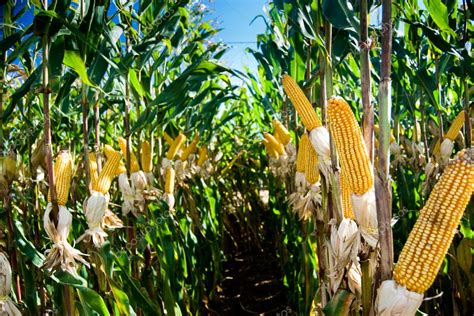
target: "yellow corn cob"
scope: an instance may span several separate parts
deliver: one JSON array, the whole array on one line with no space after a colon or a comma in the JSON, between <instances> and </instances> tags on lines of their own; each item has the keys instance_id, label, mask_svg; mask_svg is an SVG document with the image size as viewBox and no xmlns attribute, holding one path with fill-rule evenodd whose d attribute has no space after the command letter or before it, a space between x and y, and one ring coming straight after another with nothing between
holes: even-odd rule
<instances>
[{"instance_id":1,"label":"yellow corn cob","mask_svg":"<svg viewBox=\"0 0 474 316\"><path fill-rule=\"evenodd\" d=\"M117 176L124 173L127 173L127 170L125 165L123 161L121 160L119 165L116 170L115 175L117 175Z\"/></svg>"},{"instance_id":2,"label":"yellow corn cob","mask_svg":"<svg viewBox=\"0 0 474 316\"><path fill-rule=\"evenodd\" d=\"M187 160L189 156L190 155L194 153L196 149L200 138L198 133L197 132L193 140L190 144L189 146L184 149L182 154L180 158L183 161Z\"/></svg>"},{"instance_id":3,"label":"yellow corn cob","mask_svg":"<svg viewBox=\"0 0 474 316\"><path fill-rule=\"evenodd\" d=\"M73 168L71 155L66 151L62 151L58 156L55 163L54 167L55 185L58 205L65 206L67 202L69 191L71 184ZM50 192L48 195L48 201L51 202Z\"/></svg>"},{"instance_id":4,"label":"yellow corn cob","mask_svg":"<svg viewBox=\"0 0 474 316\"><path fill-rule=\"evenodd\" d=\"M281 138L280 137L280 136L277 131L274 131L272 135L279 143L283 144L283 142Z\"/></svg>"},{"instance_id":5,"label":"yellow corn cob","mask_svg":"<svg viewBox=\"0 0 474 316\"><path fill-rule=\"evenodd\" d=\"M276 151L270 144L268 140L264 138L262 141L265 146L267 153L273 158L278 159L279 155Z\"/></svg>"},{"instance_id":6,"label":"yellow corn cob","mask_svg":"<svg viewBox=\"0 0 474 316\"><path fill-rule=\"evenodd\" d=\"M465 111L461 111L456 117L451 124L451 125L447 132L444 136L444 139L448 139L452 141L454 141L455 140L465 121ZM440 151L441 144L441 140L438 140L435 145L433 149L433 155L438 155Z\"/></svg>"},{"instance_id":7,"label":"yellow corn cob","mask_svg":"<svg viewBox=\"0 0 474 316\"><path fill-rule=\"evenodd\" d=\"M351 193L347 180L346 172L343 169L340 174L340 182L341 190L342 204L344 216L344 218L353 219L354 221L355 217L355 216L352 209L351 194Z\"/></svg>"},{"instance_id":8,"label":"yellow corn cob","mask_svg":"<svg viewBox=\"0 0 474 316\"><path fill-rule=\"evenodd\" d=\"M153 167L152 156L152 149L150 143L147 141L145 141L141 143L141 162L142 168L144 172L151 172Z\"/></svg>"},{"instance_id":9,"label":"yellow corn cob","mask_svg":"<svg viewBox=\"0 0 474 316\"><path fill-rule=\"evenodd\" d=\"M308 99L306 97L304 93L295 81L288 75L284 75L282 81L284 90L292 102L306 129L310 131L322 125L317 115Z\"/></svg>"},{"instance_id":10,"label":"yellow corn cob","mask_svg":"<svg viewBox=\"0 0 474 316\"><path fill-rule=\"evenodd\" d=\"M305 133L304 133L301 138L299 148L297 155L296 164L296 171L299 172L304 173L305 171L305 166L308 149L311 147L310 141L307 134Z\"/></svg>"},{"instance_id":11,"label":"yellow corn cob","mask_svg":"<svg viewBox=\"0 0 474 316\"><path fill-rule=\"evenodd\" d=\"M270 146L276 151L277 151L279 155L283 155L285 153L285 149L283 145L272 135L268 133L264 133L264 137L266 138L269 143Z\"/></svg>"},{"instance_id":12,"label":"yellow corn cob","mask_svg":"<svg viewBox=\"0 0 474 316\"><path fill-rule=\"evenodd\" d=\"M318 163L318 158L317 153L312 146L310 142L307 143L305 151L306 151L305 158L306 158L305 163L305 177L309 184L314 184L318 182L320 178L319 168Z\"/></svg>"},{"instance_id":13,"label":"yellow corn cob","mask_svg":"<svg viewBox=\"0 0 474 316\"><path fill-rule=\"evenodd\" d=\"M208 149L206 145L202 145L199 151L199 158L197 164L198 166L202 166L207 159L208 157Z\"/></svg>"},{"instance_id":14,"label":"yellow corn cob","mask_svg":"<svg viewBox=\"0 0 474 316\"><path fill-rule=\"evenodd\" d=\"M130 172L133 173L138 172L140 169L140 165L139 167L138 160L132 150L130 153L130 161L131 159L130 166ZM124 158L125 160L127 157L127 142L125 138L119 137L118 141Z\"/></svg>"},{"instance_id":15,"label":"yellow corn cob","mask_svg":"<svg viewBox=\"0 0 474 316\"><path fill-rule=\"evenodd\" d=\"M98 178L98 166L96 158L96 154L91 152L88 156L89 158L89 170L91 187L93 188L97 186Z\"/></svg>"},{"instance_id":16,"label":"yellow corn cob","mask_svg":"<svg viewBox=\"0 0 474 316\"><path fill-rule=\"evenodd\" d=\"M92 188L93 190L101 193L106 194L110 188L113 178L117 175L117 171L120 165L122 157L119 152L115 151L114 150L110 151L111 147L109 145L108 156L106 153L107 160L100 174L98 179L97 186Z\"/></svg>"},{"instance_id":17,"label":"yellow corn cob","mask_svg":"<svg viewBox=\"0 0 474 316\"><path fill-rule=\"evenodd\" d=\"M114 150L112 146L106 144L104 147L104 153L107 159L111 159L114 155L116 151ZM126 167L123 161L124 160L121 160L115 172L115 175L119 175L127 172Z\"/></svg>"},{"instance_id":18,"label":"yellow corn cob","mask_svg":"<svg viewBox=\"0 0 474 316\"><path fill-rule=\"evenodd\" d=\"M276 119L275 118L272 122L273 126L280 141L282 143L285 145L289 143L291 140L291 136L287 129L286 128L281 122Z\"/></svg>"},{"instance_id":19,"label":"yellow corn cob","mask_svg":"<svg viewBox=\"0 0 474 316\"><path fill-rule=\"evenodd\" d=\"M169 146L173 146L172 145L174 141L173 139L168 133L164 132L163 136L166 142Z\"/></svg>"},{"instance_id":20,"label":"yellow corn cob","mask_svg":"<svg viewBox=\"0 0 474 316\"><path fill-rule=\"evenodd\" d=\"M176 155L185 141L186 140L186 136L183 134L181 132L173 142L168 151L167 155L167 159L172 160Z\"/></svg>"},{"instance_id":21,"label":"yellow corn cob","mask_svg":"<svg viewBox=\"0 0 474 316\"><path fill-rule=\"evenodd\" d=\"M373 177L369 160L362 137L360 128L353 113L345 100L339 97L332 97L329 101L327 111L330 130L336 145L337 151L340 157L342 169L351 171L347 173L347 182L351 191L352 192L360 195L365 193L373 187Z\"/></svg>"},{"instance_id":22,"label":"yellow corn cob","mask_svg":"<svg viewBox=\"0 0 474 316\"><path fill-rule=\"evenodd\" d=\"M431 193L414 226L402 251L394 272L394 280L401 285L405 285L411 292L423 293L432 285L447 252L466 207L471 197L474 187L474 167L472 161L474 151L471 149L460 152L454 161L450 163Z\"/></svg>"},{"instance_id":23,"label":"yellow corn cob","mask_svg":"<svg viewBox=\"0 0 474 316\"><path fill-rule=\"evenodd\" d=\"M172 194L174 193L175 179L175 171L172 167L168 167L166 170L165 181L165 193Z\"/></svg>"}]
</instances>

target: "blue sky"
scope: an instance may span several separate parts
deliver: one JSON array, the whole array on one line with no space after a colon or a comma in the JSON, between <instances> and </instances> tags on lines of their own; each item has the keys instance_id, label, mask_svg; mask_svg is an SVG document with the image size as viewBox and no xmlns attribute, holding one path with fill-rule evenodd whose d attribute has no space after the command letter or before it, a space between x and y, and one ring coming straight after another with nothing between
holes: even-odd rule
<instances>
[{"instance_id":1,"label":"blue sky","mask_svg":"<svg viewBox=\"0 0 474 316\"><path fill-rule=\"evenodd\" d=\"M265 31L266 26L261 18L256 19L250 26L250 22L258 15L264 15L263 8L268 1L264 0L205 0L201 2L212 10L210 17L218 22L218 26L223 30L217 36L216 40L221 40L226 43L231 47L228 52L224 55L224 61L228 66L239 70L243 70L243 64L247 65L251 70L256 71L256 63L251 54L247 54L244 50L248 47L256 49L256 35Z\"/></svg>"}]
</instances>

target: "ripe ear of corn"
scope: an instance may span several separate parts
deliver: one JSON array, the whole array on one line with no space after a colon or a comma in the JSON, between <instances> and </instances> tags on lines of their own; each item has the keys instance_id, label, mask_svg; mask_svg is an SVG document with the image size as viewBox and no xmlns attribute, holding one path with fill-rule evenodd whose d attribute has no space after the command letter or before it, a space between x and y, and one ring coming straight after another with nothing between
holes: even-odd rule
<instances>
[{"instance_id":1,"label":"ripe ear of corn","mask_svg":"<svg viewBox=\"0 0 474 316\"><path fill-rule=\"evenodd\" d=\"M265 133L264 135L265 139L269 142L269 146L270 146L280 155L284 155L285 153L285 149L283 145L272 135L268 133Z\"/></svg>"},{"instance_id":2,"label":"ripe ear of corn","mask_svg":"<svg viewBox=\"0 0 474 316\"><path fill-rule=\"evenodd\" d=\"M308 136L305 132L301 138L299 148L297 155L296 164L296 171L304 173L305 171L305 166L307 158L307 154L310 148L311 148L311 144L309 140Z\"/></svg>"},{"instance_id":3,"label":"ripe ear of corn","mask_svg":"<svg viewBox=\"0 0 474 316\"><path fill-rule=\"evenodd\" d=\"M197 162L197 165L201 167L208 158L208 149L206 145L202 145L199 151L199 158Z\"/></svg>"},{"instance_id":4,"label":"ripe ear of corn","mask_svg":"<svg viewBox=\"0 0 474 316\"><path fill-rule=\"evenodd\" d=\"M307 152L305 155L306 160L305 161L305 175L306 179L310 185L316 184L320 179L320 175L318 161L318 156L312 145L308 143L308 144L305 149Z\"/></svg>"},{"instance_id":5,"label":"ripe ear of corn","mask_svg":"<svg viewBox=\"0 0 474 316\"><path fill-rule=\"evenodd\" d=\"M117 171L120 165L121 161L121 157L120 153L114 150L110 151L110 146L107 156L107 160L99 176L97 186L92 190L105 194L109 191L112 181L117 174Z\"/></svg>"},{"instance_id":6,"label":"ripe ear of corn","mask_svg":"<svg viewBox=\"0 0 474 316\"><path fill-rule=\"evenodd\" d=\"M165 141L169 146L173 146L172 145L174 141L174 140L168 133L164 132L163 136L165 140Z\"/></svg>"},{"instance_id":7,"label":"ripe ear of corn","mask_svg":"<svg viewBox=\"0 0 474 316\"><path fill-rule=\"evenodd\" d=\"M55 163L54 167L55 185L57 196L57 203L61 206L65 206L67 202L69 191L71 184L73 169L72 158L68 151L62 151L58 156ZM49 192L48 197L48 201L51 202L51 197Z\"/></svg>"},{"instance_id":8,"label":"ripe ear of corn","mask_svg":"<svg viewBox=\"0 0 474 316\"><path fill-rule=\"evenodd\" d=\"M276 133L279 137L280 142L284 145L289 144L287 143L291 142L291 136L290 134L284 125L279 121L275 119L272 122L274 128Z\"/></svg>"},{"instance_id":9,"label":"ripe ear of corn","mask_svg":"<svg viewBox=\"0 0 474 316\"><path fill-rule=\"evenodd\" d=\"M140 165L139 167L138 160L132 150L130 153L130 172L133 173L138 172L140 169ZM127 159L127 142L125 138L119 137L118 141L123 155L124 159Z\"/></svg>"},{"instance_id":10,"label":"ripe ear of corn","mask_svg":"<svg viewBox=\"0 0 474 316\"><path fill-rule=\"evenodd\" d=\"M431 286L440 268L467 205L472 195L474 187L474 176L473 155L474 151L471 149L460 152L454 161L450 163L431 193L427 202L421 211L420 215L403 248L394 272L394 280L400 285L404 285L410 292L423 293Z\"/></svg>"},{"instance_id":11,"label":"ripe ear of corn","mask_svg":"<svg viewBox=\"0 0 474 316\"><path fill-rule=\"evenodd\" d=\"M89 155L89 166L90 182L91 188L93 188L97 187L98 177L98 166L95 153L90 152Z\"/></svg>"},{"instance_id":12,"label":"ripe ear of corn","mask_svg":"<svg viewBox=\"0 0 474 316\"><path fill-rule=\"evenodd\" d=\"M184 149L182 154L180 158L180 160L184 161L188 159L189 156L195 152L198 143L200 138L198 133L196 133L196 134L189 146Z\"/></svg>"},{"instance_id":13,"label":"ripe ear of corn","mask_svg":"<svg viewBox=\"0 0 474 316\"><path fill-rule=\"evenodd\" d=\"M351 192L348 184L347 181L346 171L342 170L340 174L340 182L341 190L342 204L344 216L344 218L353 219L351 220L355 219L355 217L352 208L351 196Z\"/></svg>"},{"instance_id":14,"label":"ripe ear of corn","mask_svg":"<svg viewBox=\"0 0 474 316\"><path fill-rule=\"evenodd\" d=\"M166 157L168 160L172 160L176 156L186 139L186 136L183 134L181 132L173 142L169 149Z\"/></svg>"},{"instance_id":15,"label":"ripe ear of corn","mask_svg":"<svg viewBox=\"0 0 474 316\"><path fill-rule=\"evenodd\" d=\"M458 135L458 134L461 130L465 122L465 111L461 111L456 117L451 124L451 125L447 132L444 136L444 139L448 139L452 141L454 141ZM442 142L438 139L438 140L433 149L433 156L437 156L440 152Z\"/></svg>"},{"instance_id":16,"label":"ripe ear of corn","mask_svg":"<svg viewBox=\"0 0 474 316\"><path fill-rule=\"evenodd\" d=\"M336 145L337 151L340 157L342 169L352 171L347 174L347 182L351 191L357 194L363 194L373 187L373 178L370 161L362 138L361 130L349 105L345 100L339 97L332 97L329 101L327 111L330 130Z\"/></svg>"},{"instance_id":17,"label":"ripe ear of corn","mask_svg":"<svg viewBox=\"0 0 474 316\"><path fill-rule=\"evenodd\" d=\"M169 194L173 194L174 193L175 179L175 171L172 167L168 167L166 171L165 182L165 193Z\"/></svg>"},{"instance_id":18,"label":"ripe ear of corn","mask_svg":"<svg viewBox=\"0 0 474 316\"><path fill-rule=\"evenodd\" d=\"M308 99L306 97L304 93L295 81L288 75L284 75L282 79L283 87L287 95L292 102L306 129L310 131L322 125L317 115Z\"/></svg>"},{"instance_id":19,"label":"ripe ear of corn","mask_svg":"<svg viewBox=\"0 0 474 316\"><path fill-rule=\"evenodd\" d=\"M270 144L268 140L264 138L262 141L265 147L267 152L270 156L271 157L275 159L278 159L279 155L276 151Z\"/></svg>"},{"instance_id":20,"label":"ripe ear of corn","mask_svg":"<svg viewBox=\"0 0 474 316\"><path fill-rule=\"evenodd\" d=\"M151 172L153 167L152 156L152 149L150 143L147 141L145 141L141 143L141 162L142 168L144 172Z\"/></svg>"}]
</instances>

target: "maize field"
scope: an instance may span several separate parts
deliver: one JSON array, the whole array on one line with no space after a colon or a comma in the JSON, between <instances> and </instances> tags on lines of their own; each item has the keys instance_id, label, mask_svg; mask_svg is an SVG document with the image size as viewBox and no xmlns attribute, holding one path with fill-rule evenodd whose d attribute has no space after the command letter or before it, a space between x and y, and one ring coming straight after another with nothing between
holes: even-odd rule
<instances>
[{"instance_id":1,"label":"maize field","mask_svg":"<svg viewBox=\"0 0 474 316\"><path fill-rule=\"evenodd\" d=\"M220 39L221 29L206 0L3 0L0 9L0 315L433 315L472 315L474 308L474 151L473 142L474 104L474 3L470 0L268 0L254 19L264 21L265 30L255 36L256 45L245 50L257 67L237 69L225 61L230 46ZM238 6L240 1L215 0Z\"/></svg>"}]
</instances>

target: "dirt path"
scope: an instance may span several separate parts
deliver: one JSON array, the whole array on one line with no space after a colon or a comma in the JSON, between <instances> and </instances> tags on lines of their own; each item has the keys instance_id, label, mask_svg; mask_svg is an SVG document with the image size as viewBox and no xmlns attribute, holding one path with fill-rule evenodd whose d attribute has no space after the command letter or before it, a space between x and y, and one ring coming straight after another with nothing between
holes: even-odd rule
<instances>
[{"instance_id":1,"label":"dirt path","mask_svg":"<svg viewBox=\"0 0 474 316\"><path fill-rule=\"evenodd\" d=\"M266 236L262 242L256 242L247 236L240 235L237 243L237 247L233 247L226 254L227 260L224 264L223 280L218 286L216 291L217 295L216 299L210 302L210 315L290 315L290 308L288 303L286 289L283 285L283 278L271 236Z\"/></svg>"}]
</instances>

